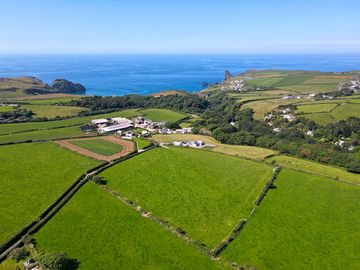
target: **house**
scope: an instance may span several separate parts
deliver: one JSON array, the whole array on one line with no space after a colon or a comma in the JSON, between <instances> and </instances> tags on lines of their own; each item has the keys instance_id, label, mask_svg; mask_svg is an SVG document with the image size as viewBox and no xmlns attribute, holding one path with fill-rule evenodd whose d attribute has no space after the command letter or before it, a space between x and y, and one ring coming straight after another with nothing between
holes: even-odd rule
<instances>
[{"instance_id":1,"label":"house","mask_svg":"<svg viewBox=\"0 0 360 270\"><path fill-rule=\"evenodd\" d=\"M273 127L273 131L277 133L281 131L282 130L278 127L274 128Z\"/></svg>"},{"instance_id":2,"label":"house","mask_svg":"<svg viewBox=\"0 0 360 270\"><path fill-rule=\"evenodd\" d=\"M91 124L96 125L103 124L107 124L109 121L107 119L103 118L104 119L97 119L91 120Z\"/></svg>"},{"instance_id":3,"label":"house","mask_svg":"<svg viewBox=\"0 0 360 270\"><path fill-rule=\"evenodd\" d=\"M289 121L289 122L294 120L295 118L295 116L294 115L286 114L282 116L284 117L283 118Z\"/></svg>"},{"instance_id":4,"label":"house","mask_svg":"<svg viewBox=\"0 0 360 270\"><path fill-rule=\"evenodd\" d=\"M305 133L307 136L314 136L314 135L313 131L310 131L310 130Z\"/></svg>"},{"instance_id":5,"label":"house","mask_svg":"<svg viewBox=\"0 0 360 270\"><path fill-rule=\"evenodd\" d=\"M178 147L181 146L182 146L182 142L178 141L174 141L173 144L173 145Z\"/></svg>"},{"instance_id":6,"label":"house","mask_svg":"<svg viewBox=\"0 0 360 270\"><path fill-rule=\"evenodd\" d=\"M132 131L126 131L122 136L122 138L126 139L130 139L130 140L134 138L135 137Z\"/></svg>"}]
</instances>

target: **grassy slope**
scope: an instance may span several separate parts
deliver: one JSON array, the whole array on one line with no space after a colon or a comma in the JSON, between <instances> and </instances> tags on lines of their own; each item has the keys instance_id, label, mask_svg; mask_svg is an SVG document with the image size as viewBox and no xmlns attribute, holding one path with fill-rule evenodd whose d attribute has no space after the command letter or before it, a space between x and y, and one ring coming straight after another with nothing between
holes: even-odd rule
<instances>
[{"instance_id":1,"label":"grassy slope","mask_svg":"<svg viewBox=\"0 0 360 270\"><path fill-rule=\"evenodd\" d=\"M271 176L271 167L258 163L209 152L190 149L178 148L163 149L158 148L119 164L107 170L102 173L110 186L127 197L136 201L154 214L167 220L172 224L185 230L189 236L199 240L212 247L216 246L232 229L242 218L247 216L252 208L254 202L264 186Z\"/></svg>"},{"instance_id":2,"label":"grassy slope","mask_svg":"<svg viewBox=\"0 0 360 270\"><path fill-rule=\"evenodd\" d=\"M101 155L110 156L119 152L124 148L121 145L110 142L103 139L94 139L92 140L77 140L71 141L71 145L72 144L90 151Z\"/></svg>"},{"instance_id":3,"label":"grassy slope","mask_svg":"<svg viewBox=\"0 0 360 270\"><path fill-rule=\"evenodd\" d=\"M0 187L0 211L1 215L0 224L0 242L4 241L34 219L49 205L72 183L86 170L96 165L97 162L64 149L52 143L34 143L27 144L4 146L0 146Z\"/></svg>"},{"instance_id":4,"label":"grassy slope","mask_svg":"<svg viewBox=\"0 0 360 270\"><path fill-rule=\"evenodd\" d=\"M46 117L52 119L50 118L54 118L57 116L64 117L75 116L79 114L77 113L84 111L88 111L88 109L86 108L70 106L66 106L46 105L23 105L22 107L32 111L35 115L32 117L37 118Z\"/></svg>"},{"instance_id":5,"label":"grassy slope","mask_svg":"<svg viewBox=\"0 0 360 270\"><path fill-rule=\"evenodd\" d=\"M265 114L270 112L276 108L281 105L284 105L291 104L299 102L299 100L295 99L286 100L282 99L272 99L270 100L263 100L255 101L244 104L241 108L242 110L245 109L250 108L254 110L254 118L259 120L263 119Z\"/></svg>"},{"instance_id":6,"label":"grassy slope","mask_svg":"<svg viewBox=\"0 0 360 270\"><path fill-rule=\"evenodd\" d=\"M334 178L338 178L339 180L351 183L355 183L360 184L360 174L355 174L348 172L341 168L325 165L311 161L292 157L286 156L274 156L266 161L274 162L279 165L295 169L306 171L325 176Z\"/></svg>"},{"instance_id":7,"label":"grassy slope","mask_svg":"<svg viewBox=\"0 0 360 270\"><path fill-rule=\"evenodd\" d=\"M80 262L79 270L84 269L213 269L221 269L218 263L210 260L195 249L151 221L142 217L123 203L93 184L89 183L85 185L65 207L43 228L35 236L39 248L44 251L63 251Z\"/></svg>"},{"instance_id":8,"label":"grassy slope","mask_svg":"<svg viewBox=\"0 0 360 270\"><path fill-rule=\"evenodd\" d=\"M186 115L182 113L177 112L165 109L146 109L140 111L142 115L146 116L145 117L154 121L163 121L176 122L186 117Z\"/></svg>"},{"instance_id":9,"label":"grassy slope","mask_svg":"<svg viewBox=\"0 0 360 270\"><path fill-rule=\"evenodd\" d=\"M11 111L14 109L10 106L0 106L0 113L2 112L6 112Z\"/></svg>"},{"instance_id":10,"label":"grassy slope","mask_svg":"<svg viewBox=\"0 0 360 270\"><path fill-rule=\"evenodd\" d=\"M328 103L326 104L316 104L302 105L298 105L296 110L295 113L316 113L329 112L337 106L337 104L332 103Z\"/></svg>"},{"instance_id":11,"label":"grassy slope","mask_svg":"<svg viewBox=\"0 0 360 270\"><path fill-rule=\"evenodd\" d=\"M22 133L18 133L10 135L4 135L0 136L0 143L13 142L23 141L28 140L46 140L63 138L67 138L81 136L85 136L85 133L81 131L79 127L78 126L74 126L72 127L68 127L56 129L52 129L35 131L26 132Z\"/></svg>"},{"instance_id":12,"label":"grassy slope","mask_svg":"<svg viewBox=\"0 0 360 270\"><path fill-rule=\"evenodd\" d=\"M178 134L162 135L158 134L151 137L156 141L166 143L170 143L174 141L182 141L201 140L208 144L215 146L212 151L221 153L231 155L257 160L261 160L271 155L276 154L276 152L272 150L264 148L250 146L232 145L222 144L211 137L202 135L190 134Z\"/></svg>"},{"instance_id":13,"label":"grassy slope","mask_svg":"<svg viewBox=\"0 0 360 270\"><path fill-rule=\"evenodd\" d=\"M283 170L276 181L276 189L272 190L255 213L249 220L245 228L223 254L225 258L244 264L250 264L259 269L360 269L359 252L360 248L359 244L360 232L358 224L360 216L360 187L352 186L303 173L287 170Z\"/></svg>"}]
</instances>

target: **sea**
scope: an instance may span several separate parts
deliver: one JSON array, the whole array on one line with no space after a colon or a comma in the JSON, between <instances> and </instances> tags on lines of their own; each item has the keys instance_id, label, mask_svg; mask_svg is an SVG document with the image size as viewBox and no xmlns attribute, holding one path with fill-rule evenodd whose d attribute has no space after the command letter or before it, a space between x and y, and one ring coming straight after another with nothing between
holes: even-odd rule
<instances>
[{"instance_id":1,"label":"sea","mask_svg":"<svg viewBox=\"0 0 360 270\"><path fill-rule=\"evenodd\" d=\"M181 54L125 55L119 54L113 55L107 54L97 55L93 54L89 55L0 55L0 77L11 77L34 76L48 83L58 78L62 78L83 84L86 88L86 94L95 95L114 95L118 96L130 94L149 94L165 90L184 90L190 92L195 92L204 88L203 83L215 83L223 80L225 70L229 70L234 75L250 69L260 70L265 69L305 70L324 71L345 71L360 70L360 53L357 54L320 54L298 55L231 55L227 54L219 55Z\"/></svg>"}]
</instances>

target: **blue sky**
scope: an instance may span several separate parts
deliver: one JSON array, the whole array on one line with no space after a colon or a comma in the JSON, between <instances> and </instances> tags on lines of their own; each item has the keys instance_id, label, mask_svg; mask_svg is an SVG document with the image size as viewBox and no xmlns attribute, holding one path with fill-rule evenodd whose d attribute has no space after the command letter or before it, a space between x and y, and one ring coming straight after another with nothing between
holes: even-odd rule
<instances>
[{"instance_id":1,"label":"blue sky","mask_svg":"<svg viewBox=\"0 0 360 270\"><path fill-rule=\"evenodd\" d=\"M233 0L104 0L2 0L0 8L0 53L240 53L341 53L360 52L360 25L359 20L360 0L339 1L327 0L253 0L249 1Z\"/></svg>"}]
</instances>

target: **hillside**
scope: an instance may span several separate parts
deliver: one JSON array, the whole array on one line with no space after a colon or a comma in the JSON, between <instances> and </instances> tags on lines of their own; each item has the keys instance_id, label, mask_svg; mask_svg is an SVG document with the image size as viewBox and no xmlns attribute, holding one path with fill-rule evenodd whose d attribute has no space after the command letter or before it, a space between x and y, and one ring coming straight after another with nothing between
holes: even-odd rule
<instances>
[{"instance_id":1,"label":"hillside","mask_svg":"<svg viewBox=\"0 0 360 270\"><path fill-rule=\"evenodd\" d=\"M0 98L20 98L30 96L46 94L59 93L84 93L86 89L81 84L73 83L67 80L63 79L55 79L51 86L39 79L34 77L20 77L18 78L0 78Z\"/></svg>"}]
</instances>

